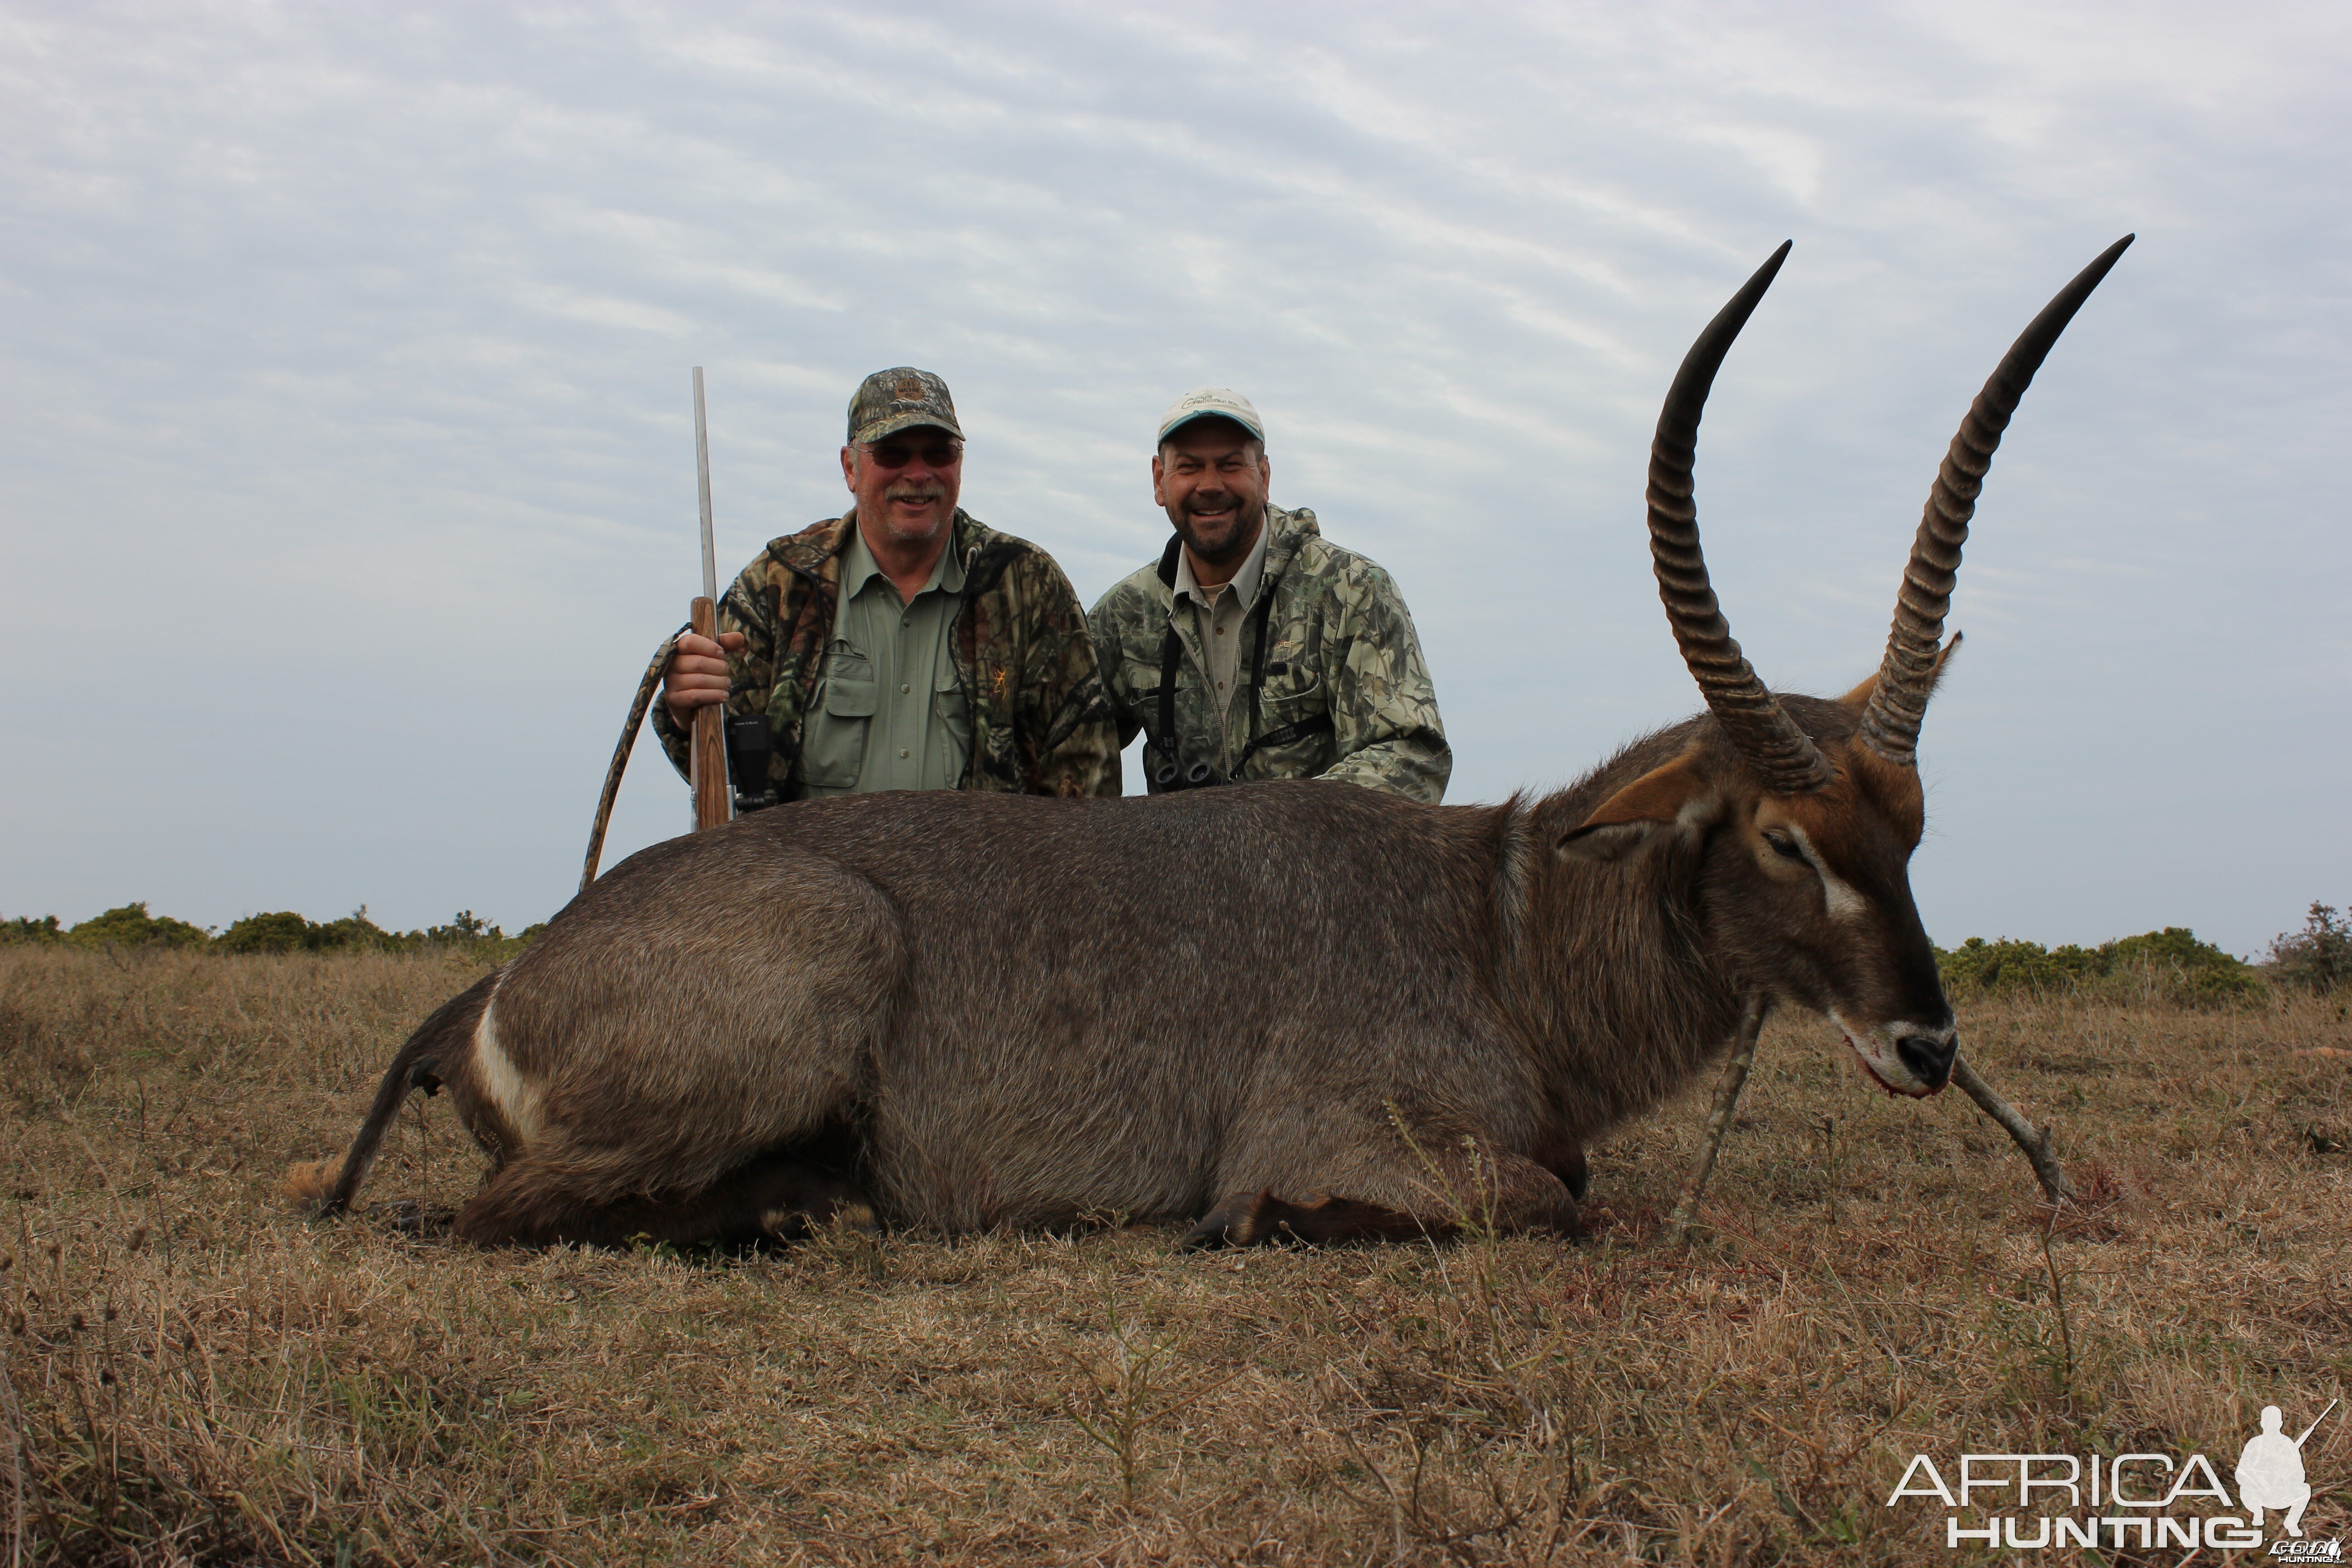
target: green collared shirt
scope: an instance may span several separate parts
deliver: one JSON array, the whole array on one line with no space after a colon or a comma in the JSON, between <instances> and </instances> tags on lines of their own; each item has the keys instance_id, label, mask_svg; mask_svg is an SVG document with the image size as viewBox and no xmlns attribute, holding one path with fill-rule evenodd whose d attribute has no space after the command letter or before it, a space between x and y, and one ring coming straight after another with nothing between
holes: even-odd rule
<instances>
[{"instance_id":1,"label":"green collared shirt","mask_svg":"<svg viewBox=\"0 0 2352 1568\"><path fill-rule=\"evenodd\" d=\"M950 541L922 588L908 604L881 570L855 526L841 562L837 608L817 701L808 719L799 766L805 796L959 786L972 746L971 709L950 651L949 635L964 585L966 570Z\"/></svg>"}]
</instances>

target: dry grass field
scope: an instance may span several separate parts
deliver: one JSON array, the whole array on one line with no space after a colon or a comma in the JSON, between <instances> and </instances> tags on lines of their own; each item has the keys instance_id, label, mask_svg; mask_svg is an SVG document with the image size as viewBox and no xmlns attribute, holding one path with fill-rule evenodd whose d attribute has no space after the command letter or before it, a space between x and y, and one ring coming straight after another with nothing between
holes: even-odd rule
<instances>
[{"instance_id":1,"label":"dry grass field","mask_svg":"<svg viewBox=\"0 0 2352 1568\"><path fill-rule=\"evenodd\" d=\"M22 1518L15 1561L39 1563L1954 1563L1937 1503L1885 1501L1913 1452L2208 1452L2224 1475L2268 1401L2300 1421L2352 1388L2352 1028L2339 1002L2307 996L2207 1012L2110 1002L1993 1003L1963 1011L1966 1048L1998 1088L2055 1129L2083 1202L2047 1212L2020 1156L1961 1095L1895 1102L1858 1083L1824 1025L1776 1022L1688 1254L1659 1244L1702 1115L1706 1087L1594 1152L1589 1238L1183 1255L1160 1230L940 1240L840 1234L761 1256L467 1251L363 1218L306 1225L276 1196L284 1166L341 1148L400 1037L478 970L439 956L248 957L0 946L0 1530ZM415 1100L369 1197L456 1203L480 1170L443 1102ZM2341 1409L2308 1443L2312 1535L2352 1535L2352 1444ZM2178 1561L2129 1550L2036 1553L2047 1562Z\"/></svg>"}]
</instances>

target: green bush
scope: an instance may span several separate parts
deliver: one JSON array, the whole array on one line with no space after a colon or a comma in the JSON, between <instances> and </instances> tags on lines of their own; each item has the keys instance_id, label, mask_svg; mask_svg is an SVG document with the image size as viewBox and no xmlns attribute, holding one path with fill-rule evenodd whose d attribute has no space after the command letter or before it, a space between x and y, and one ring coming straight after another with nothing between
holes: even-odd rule
<instances>
[{"instance_id":1,"label":"green bush","mask_svg":"<svg viewBox=\"0 0 2352 1568\"><path fill-rule=\"evenodd\" d=\"M301 915L289 910L245 916L231 924L215 941L219 951L233 953L285 952L302 951L309 945L306 937L311 924Z\"/></svg>"},{"instance_id":2,"label":"green bush","mask_svg":"<svg viewBox=\"0 0 2352 1568\"><path fill-rule=\"evenodd\" d=\"M2281 934L2271 942L2266 968L2273 982L2326 994L2352 980L2352 924L2336 908L2315 901L2307 911L2305 926L2299 931Z\"/></svg>"},{"instance_id":3,"label":"green bush","mask_svg":"<svg viewBox=\"0 0 2352 1568\"><path fill-rule=\"evenodd\" d=\"M152 916L144 900L112 909L76 925L65 933L65 940L72 944L96 948L109 945L132 947L154 944L175 947L204 947L210 943L209 932L174 918Z\"/></svg>"},{"instance_id":4,"label":"green bush","mask_svg":"<svg viewBox=\"0 0 2352 1568\"><path fill-rule=\"evenodd\" d=\"M402 942L401 938L378 927L368 918L366 905L362 905L352 914L333 921L308 926L305 945L314 951L374 950L397 951Z\"/></svg>"},{"instance_id":5,"label":"green bush","mask_svg":"<svg viewBox=\"0 0 2352 1568\"><path fill-rule=\"evenodd\" d=\"M425 943L442 945L463 945L486 942L501 942L505 940L501 928L483 921L469 910L457 911L449 924L428 928L421 933L410 933L412 937L420 937Z\"/></svg>"},{"instance_id":6,"label":"green bush","mask_svg":"<svg viewBox=\"0 0 2352 1568\"><path fill-rule=\"evenodd\" d=\"M37 919L30 917L18 917L0 921L0 945L22 942L48 942L61 940L59 917L49 915Z\"/></svg>"},{"instance_id":7,"label":"green bush","mask_svg":"<svg viewBox=\"0 0 2352 1568\"><path fill-rule=\"evenodd\" d=\"M1971 937L1953 950L1937 950L1938 967L1947 990L1960 997L2073 994L2109 995L2118 1000L2144 999L2150 994L2182 1005L2217 1005L2256 997L2264 990L2261 976L2249 965L2180 927L2119 939L2089 950L2071 943L2051 950L2034 942L2005 938L1991 942Z\"/></svg>"},{"instance_id":8,"label":"green bush","mask_svg":"<svg viewBox=\"0 0 2352 1568\"><path fill-rule=\"evenodd\" d=\"M220 951L237 953L370 950L397 951L422 944L424 938L415 931L404 937L382 930L367 918L365 905L351 915L327 923L313 922L297 912L282 911L252 915L235 921L215 942Z\"/></svg>"}]
</instances>

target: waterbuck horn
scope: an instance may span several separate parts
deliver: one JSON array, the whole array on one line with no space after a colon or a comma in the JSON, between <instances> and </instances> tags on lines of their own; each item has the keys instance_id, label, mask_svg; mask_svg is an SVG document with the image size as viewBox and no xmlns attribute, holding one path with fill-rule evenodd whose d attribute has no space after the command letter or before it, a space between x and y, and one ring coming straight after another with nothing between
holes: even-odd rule
<instances>
[{"instance_id":1,"label":"waterbuck horn","mask_svg":"<svg viewBox=\"0 0 2352 1568\"><path fill-rule=\"evenodd\" d=\"M1828 784L1832 771L1813 742L1796 725L1749 665L1731 635L1708 577L1696 523L1693 469L1697 426L1714 378L1730 346L1790 252L1785 241L1706 327L1685 358L1668 393L1654 438L1646 497L1652 552L1660 594L1683 657L1714 716L1745 758L1778 794L1803 794Z\"/></svg>"},{"instance_id":2,"label":"waterbuck horn","mask_svg":"<svg viewBox=\"0 0 2352 1568\"><path fill-rule=\"evenodd\" d=\"M1859 727L1861 740L1879 757L1902 767L1914 767L1918 732L1932 688L1944 621L1982 479L2015 408L2053 344L2136 237L2128 234L2101 254L2051 300L2013 344L1977 396L1940 466L1911 550L1882 667Z\"/></svg>"}]
</instances>

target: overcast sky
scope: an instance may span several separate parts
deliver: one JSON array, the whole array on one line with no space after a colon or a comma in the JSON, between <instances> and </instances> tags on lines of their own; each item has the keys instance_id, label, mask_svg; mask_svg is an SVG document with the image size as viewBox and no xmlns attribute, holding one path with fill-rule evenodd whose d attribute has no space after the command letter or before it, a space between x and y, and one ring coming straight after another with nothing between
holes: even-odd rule
<instances>
[{"instance_id":1,"label":"overcast sky","mask_svg":"<svg viewBox=\"0 0 2352 1568\"><path fill-rule=\"evenodd\" d=\"M2338 5L1223 5L309 7L0 4L0 913L85 917L131 899L205 924L280 908L417 926L467 906L515 930L570 896L603 769L642 663L698 584L689 367L706 365L721 569L844 505L836 459L846 396L867 371L912 363L948 379L970 434L965 506L1055 553L1088 603L1161 545L1146 467L1157 412L1195 384L1241 388L1266 416L1276 496L1391 570L1416 616L1456 755L1452 802L1565 783L1625 739L1696 708L1649 577L1640 493L1656 405L1691 336L1782 238L1796 249L1721 375L1699 444L1699 521L1733 629L1774 686L1835 693L1875 668L1906 549L1936 463L1976 387L2042 300L2118 235L2141 237L2053 354L1993 468L1954 604L1969 641L1924 729L1931 825L1913 876L1932 933L2087 942L2184 923L2242 953L2352 890L2345 444L2352 341L2352 12ZM681 828L686 792L649 744L624 790L613 858Z\"/></svg>"}]
</instances>

